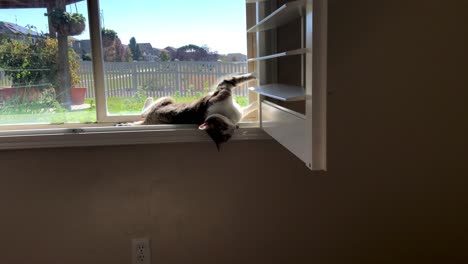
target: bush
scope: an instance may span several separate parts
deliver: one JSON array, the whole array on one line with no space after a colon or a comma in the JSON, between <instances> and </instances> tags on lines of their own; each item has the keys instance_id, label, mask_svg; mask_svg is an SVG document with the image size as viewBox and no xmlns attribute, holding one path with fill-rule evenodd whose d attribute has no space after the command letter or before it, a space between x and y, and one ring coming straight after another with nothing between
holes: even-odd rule
<instances>
[{"instance_id":1,"label":"bush","mask_svg":"<svg viewBox=\"0 0 468 264\"><path fill-rule=\"evenodd\" d=\"M26 41L21 41L10 39L4 39L0 46L0 64L5 70L5 74L10 77L14 86L27 86L48 83L54 74L52 69L55 62L55 58L56 54L51 53L53 43L45 40L40 40L33 43L31 37Z\"/></svg>"},{"instance_id":2,"label":"bush","mask_svg":"<svg viewBox=\"0 0 468 264\"><path fill-rule=\"evenodd\" d=\"M33 42L31 37L27 41L22 41L11 39L3 39L0 45L0 67L5 68L5 74L10 77L14 86L30 86L50 84L57 88L57 80L58 64L57 66L58 43L56 39L42 37ZM72 86L78 85L80 81L78 73L80 69L78 59L79 57L73 49L69 49L69 60Z\"/></svg>"},{"instance_id":3,"label":"bush","mask_svg":"<svg viewBox=\"0 0 468 264\"><path fill-rule=\"evenodd\" d=\"M0 115L28 114L41 114L50 113L48 114L64 112L65 111L55 99L55 92L52 88L48 88L43 91L38 99L34 101L28 101L22 100L21 96L15 96L6 101L0 108Z\"/></svg>"}]
</instances>

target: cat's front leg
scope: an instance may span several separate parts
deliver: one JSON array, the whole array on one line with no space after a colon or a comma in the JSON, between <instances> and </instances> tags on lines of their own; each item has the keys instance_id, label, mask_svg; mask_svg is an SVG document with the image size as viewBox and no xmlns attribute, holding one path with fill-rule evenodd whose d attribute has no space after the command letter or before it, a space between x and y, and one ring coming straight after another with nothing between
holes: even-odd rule
<instances>
[{"instance_id":1,"label":"cat's front leg","mask_svg":"<svg viewBox=\"0 0 468 264\"><path fill-rule=\"evenodd\" d=\"M145 100L143 108L141 112L142 113L143 113L150 107L154 100L153 97L149 97Z\"/></svg>"},{"instance_id":2,"label":"cat's front leg","mask_svg":"<svg viewBox=\"0 0 468 264\"><path fill-rule=\"evenodd\" d=\"M256 101L252 103L247 106L246 106L241 109L242 111L242 117L241 119L245 118L248 115L258 109L258 101Z\"/></svg>"},{"instance_id":3,"label":"cat's front leg","mask_svg":"<svg viewBox=\"0 0 468 264\"><path fill-rule=\"evenodd\" d=\"M141 117L145 118L151 112L156 110L161 107L174 103L174 101L172 98L168 97L162 97L154 101L152 97L148 97L145 101L144 106L144 108L141 114Z\"/></svg>"}]
</instances>

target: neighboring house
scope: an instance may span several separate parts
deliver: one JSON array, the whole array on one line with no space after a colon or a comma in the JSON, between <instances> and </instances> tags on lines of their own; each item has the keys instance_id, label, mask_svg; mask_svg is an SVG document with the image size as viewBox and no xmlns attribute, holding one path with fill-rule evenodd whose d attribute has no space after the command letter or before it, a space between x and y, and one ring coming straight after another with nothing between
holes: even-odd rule
<instances>
[{"instance_id":1,"label":"neighboring house","mask_svg":"<svg viewBox=\"0 0 468 264\"><path fill-rule=\"evenodd\" d=\"M91 44L89 39L85 40L78 40L74 42L72 42L72 46L76 53L80 55L81 57L85 55L91 55Z\"/></svg>"},{"instance_id":2,"label":"neighboring house","mask_svg":"<svg viewBox=\"0 0 468 264\"><path fill-rule=\"evenodd\" d=\"M160 56L161 52L166 51L164 49L154 48L153 47L153 51L156 56Z\"/></svg>"},{"instance_id":3,"label":"neighboring house","mask_svg":"<svg viewBox=\"0 0 468 264\"><path fill-rule=\"evenodd\" d=\"M1 21L0 24L0 40L6 38L20 40L27 40L30 36L34 44L37 39L42 37L43 36L39 33L28 28L20 26L16 24L9 22L5 22Z\"/></svg>"},{"instance_id":4,"label":"neighboring house","mask_svg":"<svg viewBox=\"0 0 468 264\"><path fill-rule=\"evenodd\" d=\"M45 38L47 36L33 30L29 28L23 27L13 23L9 22L4 22L0 21L0 40L6 38L20 40L26 40L30 37L31 37L33 44L37 39L41 38ZM75 48L76 43L77 43L81 42L79 40L71 36L68 37L72 47Z\"/></svg>"},{"instance_id":5,"label":"neighboring house","mask_svg":"<svg viewBox=\"0 0 468 264\"><path fill-rule=\"evenodd\" d=\"M137 43L144 61L155 61L159 60L158 55L156 55L156 53L154 49L150 43Z\"/></svg>"},{"instance_id":6,"label":"neighboring house","mask_svg":"<svg viewBox=\"0 0 468 264\"><path fill-rule=\"evenodd\" d=\"M247 56L243 54L239 53L230 53L221 57L221 60L227 62L243 62L247 61Z\"/></svg>"}]
</instances>

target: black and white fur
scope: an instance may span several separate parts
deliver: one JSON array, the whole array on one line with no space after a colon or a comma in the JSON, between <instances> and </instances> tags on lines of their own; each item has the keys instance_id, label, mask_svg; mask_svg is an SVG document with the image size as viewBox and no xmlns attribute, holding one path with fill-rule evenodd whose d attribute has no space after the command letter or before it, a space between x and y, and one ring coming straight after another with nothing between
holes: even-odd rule
<instances>
[{"instance_id":1,"label":"black and white fur","mask_svg":"<svg viewBox=\"0 0 468 264\"><path fill-rule=\"evenodd\" d=\"M239 121L245 116L256 109L257 104L253 103L246 107L242 108L235 102L232 93L232 89L239 85L256 78L251 74L245 74L226 79L220 82L217 86L214 92L190 103L176 103L171 97L164 97L154 101L150 96L145 102L141 117L142 116L144 120L132 123L122 124L125 125L143 125L166 124L195 124L199 125L199 129L206 131L216 144L218 151L220 144L227 142L233 135Z\"/></svg>"}]
</instances>

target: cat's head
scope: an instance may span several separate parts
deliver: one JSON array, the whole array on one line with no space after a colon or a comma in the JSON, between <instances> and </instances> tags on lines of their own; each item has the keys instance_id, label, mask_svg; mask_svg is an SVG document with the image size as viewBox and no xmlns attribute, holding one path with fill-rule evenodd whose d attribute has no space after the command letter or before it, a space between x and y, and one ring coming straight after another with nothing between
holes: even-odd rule
<instances>
[{"instance_id":1,"label":"cat's head","mask_svg":"<svg viewBox=\"0 0 468 264\"><path fill-rule=\"evenodd\" d=\"M214 114L209 116L205 119L204 123L199 126L199 130L205 130L215 143L219 152L220 147L220 143L221 144L226 142L233 136L235 129L239 127L231 121L226 117L222 115L218 114Z\"/></svg>"}]
</instances>

